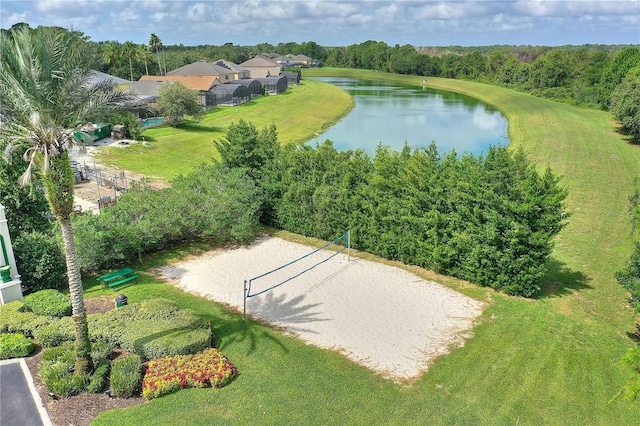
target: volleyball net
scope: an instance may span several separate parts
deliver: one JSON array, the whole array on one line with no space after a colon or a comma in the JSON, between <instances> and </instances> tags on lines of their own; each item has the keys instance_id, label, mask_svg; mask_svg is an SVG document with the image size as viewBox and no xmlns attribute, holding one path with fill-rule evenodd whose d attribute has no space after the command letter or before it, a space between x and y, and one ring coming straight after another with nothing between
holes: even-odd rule
<instances>
[{"instance_id":1,"label":"volleyball net","mask_svg":"<svg viewBox=\"0 0 640 426\"><path fill-rule=\"evenodd\" d=\"M330 260L339 254L345 251L349 254L350 246L350 233L347 231L339 237L328 243L300 257L278 267L248 280L244 280L244 317L246 320L246 304L248 298L259 296L283 285L295 279Z\"/></svg>"}]
</instances>

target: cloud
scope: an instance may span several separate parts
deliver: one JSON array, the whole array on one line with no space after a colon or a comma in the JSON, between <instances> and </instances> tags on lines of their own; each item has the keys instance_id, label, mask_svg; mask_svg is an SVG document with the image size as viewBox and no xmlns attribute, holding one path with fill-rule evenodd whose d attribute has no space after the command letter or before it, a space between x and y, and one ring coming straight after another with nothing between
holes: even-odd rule
<instances>
[{"instance_id":1,"label":"cloud","mask_svg":"<svg viewBox=\"0 0 640 426\"><path fill-rule=\"evenodd\" d=\"M0 17L5 28L19 22L26 22L33 26L43 25L72 26L97 41L116 38L122 42L129 40L144 44L152 32L158 34L165 44L180 44L193 45L216 42L221 37L236 44L276 43L282 41L313 41L326 46L347 45L374 39L391 44L437 45L458 44L466 45L515 43L538 44L550 41L554 44L611 43L639 43L638 28L640 24L640 0L351 0L67 0L34 0L30 1L0 1Z\"/></svg>"}]
</instances>

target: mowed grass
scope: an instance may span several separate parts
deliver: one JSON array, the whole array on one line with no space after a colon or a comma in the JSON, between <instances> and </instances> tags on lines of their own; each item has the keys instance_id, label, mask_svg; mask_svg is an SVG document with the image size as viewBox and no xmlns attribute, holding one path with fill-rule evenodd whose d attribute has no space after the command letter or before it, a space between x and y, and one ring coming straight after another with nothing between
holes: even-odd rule
<instances>
[{"instance_id":1,"label":"mowed grass","mask_svg":"<svg viewBox=\"0 0 640 426\"><path fill-rule=\"evenodd\" d=\"M605 112L581 109L493 86L454 80L427 78L428 86L468 94L497 107L507 116L512 148L522 148L541 167L551 166L570 192L566 203L572 217L558 238L540 297L532 300L505 296L473 285L416 268L407 269L490 303L465 346L437 359L423 377L413 384L394 384L330 351L317 349L253 321L243 322L241 314L229 312L213 302L183 292L148 276L125 290L131 302L155 296L170 297L212 319L222 350L240 370L239 378L221 390L186 390L136 407L106 412L94 420L97 425L186 424L336 424L593 425L636 425L640 418L637 403L612 399L628 377L618 360L633 343L626 334L633 331L633 315L625 301L625 294L612 275L627 260L632 247L626 210L633 179L640 174L640 149L628 143ZM304 72L389 80L420 85L423 78L361 71L323 69ZM192 255L192 248L179 248L139 265L143 270ZM278 231L279 236L317 244L312 240ZM104 292L93 287L87 289L87 297ZM297 113L311 116L319 112L301 110Z\"/></svg>"},{"instance_id":2,"label":"mowed grass","mask_svg":"<svg viewBox=\"0 0 640 426\"><path fill-rule=\"evenodd\" d=\"M213 141L224 140L228 126L241 119L249 121L259 130L273 123L276 125L280 141L284 144L304 142L313 138L326 127L336 122L348 112L354 104L350 96L342 90L333 86L304 79L299 85L288 88L286 92L277 96L261 96L237 107L221 106L207 112L200 121L187 120L179 124L177 128L166 126L145 130L143 136L148 145L136 144L125 147L112 147L101 150L97 157L100 162L160 180L167 181L178 175L187 173L200 163L220 158Z\"/></svg>"}]
</instances>

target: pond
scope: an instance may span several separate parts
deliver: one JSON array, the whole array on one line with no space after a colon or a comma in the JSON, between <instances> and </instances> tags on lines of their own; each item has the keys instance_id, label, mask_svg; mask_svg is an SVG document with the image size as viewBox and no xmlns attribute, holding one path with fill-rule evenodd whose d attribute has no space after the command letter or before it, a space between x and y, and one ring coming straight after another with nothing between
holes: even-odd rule
<instances>
[{"instance_id":1,"label":"pond","mask_svg":"<svg viewBox=\"0 0 640 426\"><path fill-rule=\"evenodd\" d=\"M340 151L362 149L372 157L379 144L387 145L399 152L406 142L411 148L426 148L433 140L441 153L450 152L453 148L459 153L469 153L480 155L493 145L508 146L507 123L505 118L498 110L473 98L455 93L414 86L404 86L396 83L373 81L334 77L315 77L311 79L335 85L348 92L354 98L355 106L349 114L309 144L320 143L328 139L332 140L336 149Z\"/></svg>"}]
</instances>

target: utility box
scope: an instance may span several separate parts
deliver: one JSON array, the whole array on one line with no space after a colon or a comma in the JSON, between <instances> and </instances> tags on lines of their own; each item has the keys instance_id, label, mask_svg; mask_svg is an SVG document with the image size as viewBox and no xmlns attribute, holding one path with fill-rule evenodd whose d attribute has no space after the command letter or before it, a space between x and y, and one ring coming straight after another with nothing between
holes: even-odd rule
<instances>
[{"instance_id":1,"label":"utility box","mask_svg":"<svg viewBox=\"0 0 640 426\"><path fill-rule=\"evenodd\" d=\"M123 307L121 306L125 306L128 304L128 300L127 296L123 294L120 294L116 297L115 302L116 308Z\"/></svg>"}]
</instances>

